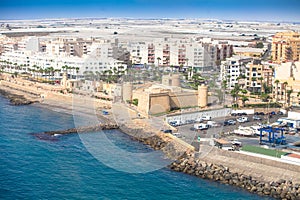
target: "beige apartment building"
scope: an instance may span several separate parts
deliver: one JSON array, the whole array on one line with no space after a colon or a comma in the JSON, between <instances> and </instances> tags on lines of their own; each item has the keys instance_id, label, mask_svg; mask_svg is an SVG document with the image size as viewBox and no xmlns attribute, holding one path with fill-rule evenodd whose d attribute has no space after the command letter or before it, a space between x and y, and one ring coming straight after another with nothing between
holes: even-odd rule
<instances>
[{"instance_id":1,"label":"beige apartment building","mask_svg":"<svg viewBox=\"0 0 300 200\"><path fill-rule=\"evenodd\" d=\"M276 63L279 63L291 61L300 61L300 33L296 32L281 32L274 35L272 41L272 61Z\"/></svg>"},{"instance_id":2,"label":"beige apartment building","mask_svg":"<svg viewBox=\"0 0 300 200\"><path fill-rule=\"evenodd\" d=\"M249 91L254 92L265 92L264 89L264 84L268 87L272 87L273 74L273 70L271 69L269 65L263 64L262 65L261 60L253 60L252 62L247 64L246 67L246 86Z\"/></svg>"},{"instance_id":3,"label":"beige apartment building","mask_svg":"<svg viewBox=\"0 0 300 200\"><path fill-rule=\"evenodd\" d=\"M263 65L258 61L254 60L253 62L246 65L246 86L249 90L249 91L253 92L257 92L261 91L263 79Z\"/></svg>"},{"instance_id":4,"label":"beige apartment building","mask_svg":"<svg viewBox=\"0 0 300 200\"><path fill-rule=\"evenodd\" d=\"M273 83L273 94L274 100L275 100L284 104L289 105L300 106L300 62L286 62L288 63L283 63L275 69L275 75Z\"/></svg>"}]
</instances>

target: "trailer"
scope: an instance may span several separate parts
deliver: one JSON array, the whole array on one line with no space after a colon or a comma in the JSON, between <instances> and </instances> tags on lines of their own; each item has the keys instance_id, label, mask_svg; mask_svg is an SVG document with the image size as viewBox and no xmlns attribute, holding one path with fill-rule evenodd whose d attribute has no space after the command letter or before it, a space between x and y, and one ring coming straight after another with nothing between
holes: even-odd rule
<instances>
[{"instance_id":1,"label":"trailer","mask_svg":"<svg viewBox=\"0 0 300 200\"><path fill-rule=\"evenodd\" d=\"M298 129L299 131L300 127L300 119L283 118L282 118L279 118L276 122L271 125L284 126L296 129Z\"/></svg>"}]
</instances>

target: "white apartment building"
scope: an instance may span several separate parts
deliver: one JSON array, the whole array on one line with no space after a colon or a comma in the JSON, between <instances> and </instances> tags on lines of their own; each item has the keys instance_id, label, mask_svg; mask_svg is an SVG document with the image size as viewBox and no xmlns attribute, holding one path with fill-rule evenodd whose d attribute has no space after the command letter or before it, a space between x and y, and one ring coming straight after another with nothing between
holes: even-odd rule
<instances>
[{"instance_id":1,"label":"white apartment building","mask_svg":"<svg viewBox=\"0 0 300 200\"><path fill-rule=\"evenodd\" d=\"M5 52L0 56L0 60L6 62L4 63L12 66L9 68L10 72L29 72L33 67L41 69L45 69L51 67L60 71L64 65L75 69L67 71L70 77L79 77L83 76L85 72L101 73L110 69L113 72L117 70L124 70L128 67L124 62L116 59L114 54L120 54L120 51L116 51L116 44L109 41L90 39L91 40L60 38L50 39L46 40L45 37L41 45L38 37L25 37L22 39L12 43L17 45L17 48L5 49ZM9 45L13 41L9 41ZM17 70L15 66L19 66Z\"/></svg>"},{"instance_id":2,"label":"white apartment building","mask_svg":"<svg viewBox=\"0 0 300 200\"><path fill-rule=\"evenodd\" d=\"M28 72L35 66L40 67L38 68L45 69L51 67L55 69L61 70L64 65L70 67L79 69L77 70L69 70L68 73L71 77L74 76L79 77L84 75L84 72L88 72L87 71L95 73L97 72L101 73L105 71L110 70L114 73L114 69L119 70L124 70L128 67L123 62L112 58L108 58L104 59L103 57L99 58L94 56L88 56L84 58L65 56L50 56L45 53L35 53L28 51L16 51L12 52L7 52L0 56L0 60L9 62L12 66L16 65L21 66L21 70L17 70L13 68L9 69L11 73L16 71L21 72Z\"/></svg>"},{"instance_id":3,"label":"white apartment building","mask_svg":"<svg viewBox=\"0 0 300 200\"><path fill-rule=\"evenodd\" d=\"M22 40L18 41L17 45L17 49L21 51L28 50L26 51L39 52L40 50L40 45L39 38L37 37L26 37L22 38Z\"/></svg>"},{"instance_id":4,"label":"white apartment building","mask_svg":"<svg viewBox=\"0 0 300 200\"><path fill-rule=\"evenodd\" d=\"M250 62L252 59L251 57L247 57L233 56L234 57L228 58L224 61L221 62L221 74L220 74L222 82L224 80L228 81L227 82L227 84L228 88L232 89L237 83L238 85L238 77L241 75L245 74L246 70L246 64Z\"/></svg>"},{"instance_id":5,"label":"white apartment building","mask_svg":"<svg viewBox=\"0 0 300 200\"><path fill-rule=\"evenodd\" d=\"M208 67L212 67L216 66L216 62L219 57L220 59L220 52L222 53L221 58L230 57L232 54L230 50L232 48L225 48L228 46L225 44L215 44L199 42L191 39L174 39L166 38L162 40L155 40L152 42L143 42L129 43L127 47L130 53L132 62L134 64L142 64L166 66L193 66L196 68Z\"/></svg>"}]
</instances>

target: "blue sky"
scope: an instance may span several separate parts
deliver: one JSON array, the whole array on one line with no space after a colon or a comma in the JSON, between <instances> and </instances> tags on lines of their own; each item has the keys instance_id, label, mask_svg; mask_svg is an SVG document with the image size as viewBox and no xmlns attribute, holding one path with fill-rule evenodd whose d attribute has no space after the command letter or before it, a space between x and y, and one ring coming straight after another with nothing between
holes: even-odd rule
<instances>
[{"instance_id":1,"label":"blue sky","mask_svg":"<svg viewBox=\"0 0 300 200\"><path fill-rule=\"evenodd\" d=\"M300 21L300 0L83 0L0 0L0 19L30 19L53 18L102 17L121 17L144 18L206 18L244 20L263 20L286 21Z\"/></svg>"}]
</instances>

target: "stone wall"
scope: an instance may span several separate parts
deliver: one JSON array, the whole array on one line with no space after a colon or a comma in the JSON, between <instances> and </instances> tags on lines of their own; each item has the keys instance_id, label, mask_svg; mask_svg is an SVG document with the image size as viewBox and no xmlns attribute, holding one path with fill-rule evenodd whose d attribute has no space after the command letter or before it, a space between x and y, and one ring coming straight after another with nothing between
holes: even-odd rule
<instances>
[{"instance_id":1,"label":"stone wall","mask_svg":"<svg viewBox=\"0 0 300 200\"><path fill-rule=\"evenodd\" d=\"M150 100L149 104L150 104L149 112L152 114L154 114L166 112L170 111L170 99L168 93L161 93L157 94L150 94Z\"/></svg>"},{"instance_id":2,"label":"stone wall","mask_svg":"<svg viewBox=\"0 0 300 200\"><path fill-rule=\"evenodd\" d=\"M185 93L170 93L170 107L173 108L178 108L193 107L198 106L198 97L196 91L195 93L191 92L187 92Z\"/></svg>"},{"instance_id":3,"label":"stone wall","mask_svg":"<svg viewBox=\"0 0 300 200\"><path fill-rule=\"evenodd\" d=\"M138 103L137 110L141 113L142 113L147 116L149 111L149 95L143 92L139 91L135 91L133 94L132 99L138 99Z\"/></svg>"}]
</instances>

